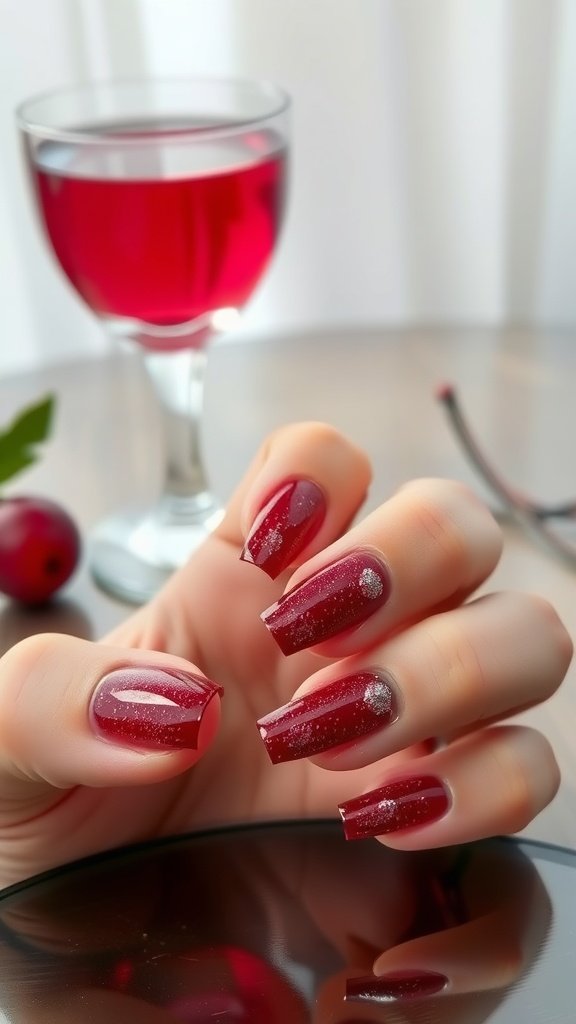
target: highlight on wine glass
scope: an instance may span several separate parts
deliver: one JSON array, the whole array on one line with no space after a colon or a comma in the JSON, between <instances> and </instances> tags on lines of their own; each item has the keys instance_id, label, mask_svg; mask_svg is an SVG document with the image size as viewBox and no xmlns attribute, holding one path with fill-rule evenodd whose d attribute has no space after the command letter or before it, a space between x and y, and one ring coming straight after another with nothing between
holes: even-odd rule
<instances>
[{"instance_id":1,"label":"highlight on wine glass","mask_svg":"<svg viewBox=\"0 0 576 1024\"><path fill-rule=\"evenodd\" d=\"M215 334L233 327L267 266L279 235L285 201L290 99L279 87L267 82L218 79L148 80L99 83L56 91L27 100L18 108L17 118L23 137L38 211L53 252L74 288L113 335L136 343L160 404L165 436L165 487L154 508L121 512L98 526L90 542L90 560L93 577L107 591L136 604L148 599L216 526L223 514L218 501L210 492L199 446L206 350Z\"/></svg>"}]
</instances>

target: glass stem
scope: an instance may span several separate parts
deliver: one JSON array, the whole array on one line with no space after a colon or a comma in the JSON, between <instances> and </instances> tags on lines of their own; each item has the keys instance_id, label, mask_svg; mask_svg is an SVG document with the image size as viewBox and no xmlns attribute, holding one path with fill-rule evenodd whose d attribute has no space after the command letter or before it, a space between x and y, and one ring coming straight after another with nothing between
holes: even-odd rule
<instances>
[{"instance_id":1,"label":"glass stem","mask_svg":"<svg viewBox=\"0 0 576 1024\"><path fill-rule=\"evenodd\" d=\"M172 352L159 352L143 351L144 363L160 406L164 439L165 465L164 488L159 510L163 520L175 523L184 520L188 522L196 515L203 516L214 504L214 498L210 495L201 453L200 434L206 359L206 351L188 348Z\"/></svg>"}]
</instances>

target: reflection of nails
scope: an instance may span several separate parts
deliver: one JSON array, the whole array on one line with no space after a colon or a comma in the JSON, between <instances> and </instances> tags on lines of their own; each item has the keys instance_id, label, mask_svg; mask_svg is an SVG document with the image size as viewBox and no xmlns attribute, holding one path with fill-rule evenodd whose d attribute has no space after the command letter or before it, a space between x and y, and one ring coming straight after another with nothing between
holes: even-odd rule
<instances>
[{"instance_id":1,"label":"reflection of nails","mask_svg":"<svg viewBox=\"0 0 576 1024\"><path fill-rule=\"evenodd\" d=\"M448 983L448 978L442 974L432 971L405 970L388 973L379 977L370 976L347 979L345 999L351 1001L382 1003L423 999L440 993Z\"/></svg>"},{"instance_id":2,"label":"reflection of nails","mask_svg":"<svg viewBox=\"0 0 576 1024\"><path fill-rule=\"evenodd\" d=\"M315 574L296 586L262 614L262 619L283 652L288 655L320 643L348 629L361 624L386 603L390 595L391 584L388 572L382 561L370 552L359 550L348 554L321 569Z\"/></svg>"},{"instance_id":3,"label":"reflection of nails","mask_svg":"<svg viewBox=\"0 0 576 1024\"><path fill-rule=\"evenodd\" d=\"M322 490L313 481L301 479L286 483L276 491L255 519L240 557L244 561L252 563L262 569L273 579L284 569L290 565L320 529L326 513L326 501Z\"/></svg>"},{"instance_id":4,"label":"reflection of nails","mask_svg":"<svg viewBox=\"0 0 576 1024\"><path fill-rule=\"evenodd\" d=\"M339 807L346 839L357 839L381 835L409 828L426 825L439 819L446 813L450 805L449 795L444 785L438 778L431 776L419 776L400 779L380 788L344 802Z\"/></svg>"},{"instance_id":5,"label":"reflection of nails","mask_svg":"<svg viewBox=\"0 0 576 1024\"><path fill-rule=\"evenodd\" d=\"M388 725L397 718L397 703L394 691L383 672L363 671L331 682L301 696L259 720L258 727L272 763L277 763L311 756L356 739Z\"/></svg>"},{"instance_id":6,"label":"reflection of nails","mask_svg":"<svg viewBox=\"0 0 576 1024\"><path fill-rule=\"evenodd\" d=\"M91 718L94 730L104 737L120 743L153 749L164 748L187 748L196 749L201 721L207 706L215 695L222 693L222 687L200 675L154 667L131 666L112 671L101 680L94 694L91 709Z\"/></svg>"}]
</instances>

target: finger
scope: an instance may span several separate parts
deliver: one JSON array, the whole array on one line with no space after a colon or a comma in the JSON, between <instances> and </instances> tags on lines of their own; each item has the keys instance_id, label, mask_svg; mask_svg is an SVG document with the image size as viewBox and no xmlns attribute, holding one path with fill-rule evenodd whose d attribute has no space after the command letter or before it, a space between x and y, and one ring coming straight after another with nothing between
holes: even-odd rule
<instances>
[{"instance_id":1,"label":"finger","mask_svg":"<svg viewBox=\"0 0 576 1024\"><path fill-rule=\"evenodd\" d=\"M492 594L440 615L422 621L362 657L353 657L317 672L297 690L292 701L261 719L257 724L273 764L309 756L325 769L346 770L367 765L434 736L444 736L513 713L517 708L541 702L553 694L566 674L572 654L571 639L552 607L541 598L521 593Z\"/></svg>"},{"instance_id":2,"label":"finger","mask_svg":"<svg viewBox=\"0 0 576 1024\"><path fill-rule=\"evenodd\" d=\"M52 787L66 789L79 785L96 787L143 785L170 779L195 763L209 746L218 726L220 688L183 659L152 652L129 650L90 643L76 638L45 633L21 642L0 660L0 814L14 815L15 801L36 799Z\"/></svg>"},{"instance_id":3,"label":"finger","mask_svg":"<svg viewBox=\"0 0 576 1024\"><path fill-rule=\"evenodd\" d=\"M369 647L404 624L420 617L452 598L460 600L484 581L496 565L501 551L501 533L493 517L472 491L457 482L422 479L409 484L352 530L300 567L290 579L288 591L262 615L264 622L285 655L311 647L330 657L340 657Z\"/></svg>"},{"instance_id":4,"label":"finger","mask_svg":"<svg viewBox=\"0 0 576 1024\"><path fill-rule=\"evenodd\" d=\"M322 983L317 994L313 1018L314 1024L437 1024L440 1020L444 1024L483 1024L492 1019L492 1015L499 1002L499 991L477 992L472 996L452 994L450 999L443 1000L441 1006L438 1001L443 995L434 989L434 981L430 978L428 995L423 988L420 997L388 998L384 996L359 1000L351 999L347 993L359 981L352 968L345 968Z\"/></svg>"},{"instance_id":5,"label":"finger","mask_svg":"<svg viewBox=\"0 0 576 1024\"><path fill-rule=\"evenodd\" d=\"M281 428L266 441L229 504L226 516L216 533L235 544L243 545L242 559L259 567L273 578L329 544L347 527L365 498L372 474L366 455L334 428L322 423L304 423Z\"/></svg>"},{"instance_id":6,"label":"finger","mask_svg":"<svg viewBox=\"0 0 576 1024\"><path fill-rule=\"evenodd\" d=\"M518 726L502 726L484 730L404 766L401 773L379 772L377 787L340 805L339 809L348 840L377 836L390 847L403 850L428 849L472 841L490 836L521 831L552 800L559 786L559 769L548 741L536 730Z\"/></svg>"},{"instance_id":7,"label":"finger","mask_svg":"<svg viewBox=\"0 0 576 1024\"><path fill-rule=\"evenodd\" d=\"M372 974L359 975L347 982L347 1000L362 1002L404 1002L425 995L435 989L445 995L476 993L504 988L514 983L529 967L542 947L551 924L551 902L545 887L533 864L515 854L509 857L504 850L483 849L476 861L463 854L469 866L460 883L461 909L468 919L456 926L417 937L386 949L374 962Z\"/></svg>"},{"instance_id":8,"label":"finger","mask_svg":"<svg viewBox=\"0 0 576 1024\"><path fill-rule=\"evenodd\" d=\"M529 962L528 953L523 944L525 917L515 918L510 907L506 905L501 911L455 928L413 940L383 954L374 965L374 976L366 975L356 977L347 987L347 999L354 1001L398 1001L436 994L450 995L485 991L509 986L522 974Z\"/></svg>"}]
</instances>

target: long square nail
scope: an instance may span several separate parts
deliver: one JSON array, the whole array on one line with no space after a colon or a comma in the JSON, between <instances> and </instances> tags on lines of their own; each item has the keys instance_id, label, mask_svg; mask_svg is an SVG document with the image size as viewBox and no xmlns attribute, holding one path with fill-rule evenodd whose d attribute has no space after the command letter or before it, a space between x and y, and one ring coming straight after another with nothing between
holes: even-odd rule
<instances>
[{"instance_id":1,"label":"long square nail","mask_svg":"<svg viewBox=\"0 0 576 1024\"><path fill-rule=\"evenodd\" d=\"M384 673L375 671L361 671L322 685L294 700L259 720L257 724L271 761L277 763L308 757L358 739L391 724L398 717L398 705L395 690Z\"/></svg>"},{"instance_id":2,"label":"long square nail","mask_svg":"<svg viewBox=\"0 0 576 1024\"><path fill-rule=\"evenodd\" d=\"M440 780L433 776L413 776L394 781L382 787L342 803L339 807L346 839L357 839L378 836L401 830L425 825L440 819L450 808L450 799L446 788Z\"/></svg>"},{"instance_id":3,"label":"long square nail","mask_svg":"<svg viewBox=\"0 0 576 1024\"><path fill-rule=\"evenodd\" d=\"M326 499L320 487L311 480L301 479L287 482L276 491L257 516L251 529L240 557L244 561L254 564L274 579L285 569L290 566L318 532L324 520L326 512Z\"/></svg>"},{"instance_id":4,"label":"long square nail","mask_svg":"<svg viewBox=\"0 0 576 1024\"><path fill-rule=\"evenodd\" d=\"M380 559L369 551L357 550L324 567L315 574L296 586L262 614L262 619L285 655L314 646L364 622L387 602L390 595L391 585L388 570Z\"/></svg>"}]
</instances>

